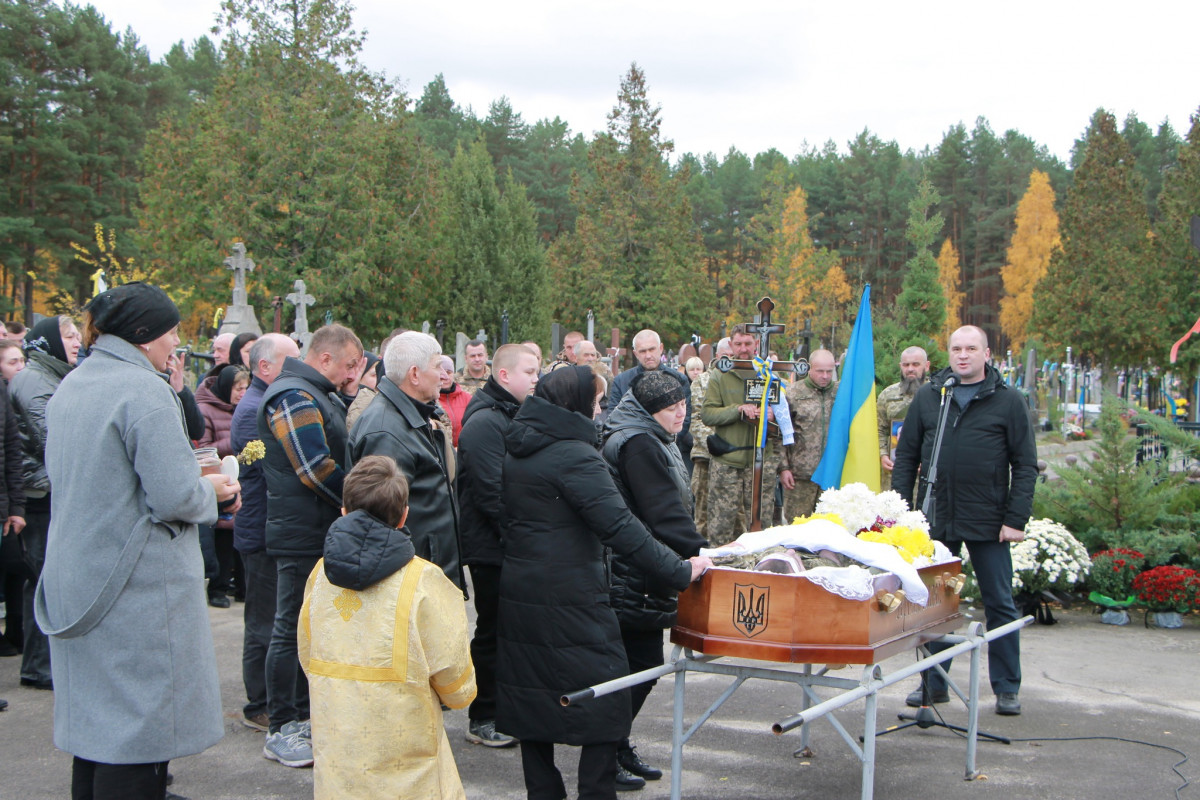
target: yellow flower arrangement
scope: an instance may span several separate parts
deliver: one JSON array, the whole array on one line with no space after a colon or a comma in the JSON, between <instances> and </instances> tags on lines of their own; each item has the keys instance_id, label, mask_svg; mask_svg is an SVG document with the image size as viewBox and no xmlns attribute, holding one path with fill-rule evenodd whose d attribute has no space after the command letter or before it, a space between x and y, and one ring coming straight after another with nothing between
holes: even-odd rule
<instances>
[{"instance_id":1,"label":"yellow flower arrangement","mask_svg":"<svg viewBox=\"0 0 1200 800\"><path fill-rule=\"evenodd\" d=\"M242 464L249 465L265 457L265 446L261 440L254 440L247 443L242 452L238 455L237 460Z\"/></svg>"},{"instance_id":2,"label":"yellow flower arrangement","mask_svg":"<svg viewBox=\"0 0 1200 800\"><path fill-rule=\"evenodd\" d=\"M932 557L934 553L934 547L929 535L923 531L902 526L893 526L880 531L867 530L858 534L858 538L866 541L887 544L895 547L901 556L907 563L913 563L917 557Z\"/></svg>"},{"instance_id":3,"label":"yellow flower arrangement","mask_svg":"<svg viewBox=\"0 0 1200 800\"><path fill-rule=\"evenodd\" d=\"M832 512L816 513L809 516L794 517L792 524L798 525L817 520L827 520L835 523L845 528L845 523L840 515Z\"/></svg>"}]
</instances>

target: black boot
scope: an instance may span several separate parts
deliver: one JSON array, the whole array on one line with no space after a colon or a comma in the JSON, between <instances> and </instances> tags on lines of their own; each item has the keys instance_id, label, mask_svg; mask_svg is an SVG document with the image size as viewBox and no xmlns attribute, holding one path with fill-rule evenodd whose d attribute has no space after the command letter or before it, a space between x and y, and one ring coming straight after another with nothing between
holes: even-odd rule
<instances>
[{"instance_id":1,"label":"black boot","mask_svg":"<svg viewBox=\"0 0 1200 800\"><path fill-rule=\"evenodd\" d=\"M661 770L653 767L642 760L636 753L636 748L627 744L618 747L617 759L619 767L631 774L647 780L660 780L663 774Z\"/></svg>"}]
</instances>

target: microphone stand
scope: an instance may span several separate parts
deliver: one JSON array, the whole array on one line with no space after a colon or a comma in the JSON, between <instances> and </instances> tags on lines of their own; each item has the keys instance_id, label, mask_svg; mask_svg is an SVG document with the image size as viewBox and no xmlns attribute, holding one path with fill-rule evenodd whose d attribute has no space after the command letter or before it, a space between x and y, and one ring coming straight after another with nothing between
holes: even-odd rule
<instances>
[{"instance_id":1,"label":"microphone stand","mask_svg":"<svg viewBox=\"0 0 1200 800\"><path fill-rule=\"evenodd\" d=\"M935 500L938 477L938 464L950 407L952 405L950 388L957 383L957 378L949 378L941 390L941 402L928 474L925 482L927 489L921 508L932 530L935 521L936 505Z\"/></svg>"}]
</instances>

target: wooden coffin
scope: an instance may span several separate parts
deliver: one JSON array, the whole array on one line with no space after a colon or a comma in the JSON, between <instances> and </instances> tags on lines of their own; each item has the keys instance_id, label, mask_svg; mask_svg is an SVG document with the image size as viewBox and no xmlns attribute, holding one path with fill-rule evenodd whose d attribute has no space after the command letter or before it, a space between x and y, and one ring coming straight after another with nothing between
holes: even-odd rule
<instances>
[{"instance_id":1,"label":"wooden coffin","mask_svg":"<svg viewBox=\"0 0 1200 800\"><path fill-rule=\"evenodd\" d=\"M890 574L876 576L877 598L865 601L847 600L799 576L714 567L679 595L678 621L671 633L671 641L699 653L790 663L873 664L954 630L961 624L958 590L961 586L961 561L957 560L918 569L931 594L925 608L904 599L897 604L889 590L899 582Z\"/></svg>"}]
</instances>

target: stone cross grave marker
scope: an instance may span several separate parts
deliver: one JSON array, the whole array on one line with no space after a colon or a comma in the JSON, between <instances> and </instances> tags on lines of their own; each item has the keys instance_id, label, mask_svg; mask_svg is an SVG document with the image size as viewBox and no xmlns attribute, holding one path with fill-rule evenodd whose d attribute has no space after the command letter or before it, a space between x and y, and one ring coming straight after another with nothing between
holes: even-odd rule
<instances>
[{"instance_id":1,"label":"stone cross grave marker","mask_svg":"<svg viewBox=\"0 0 1200 800\"><path fill-rule=\"evenodd\" d=\"M312 295L307 293L305 281L297 279L294 284L294 291L285 298L296 307L293 339L297 340L301 353L301 357L305 356L312 337L308 324L307 313L307 307L315 304L315 299Z\"/></svg>"},{"instance_id":2,"label":"stone cross grave marker","mask_svg":"<svg viewBox=\"0 0 1200 800\"><path fill-rule=\"evenodd\" d=\"M234 273L234 282L232 304L227 307L218 334L228 333L235 334L246 332L261 335L262 331L257 320L253 307L249 305L246 284L246 273L254 270L255 262L248 257L244 243L238 241L232 245L233 255L224 259L223 264Z\"/></svg>"}]
</instances>

